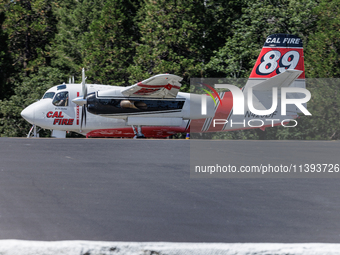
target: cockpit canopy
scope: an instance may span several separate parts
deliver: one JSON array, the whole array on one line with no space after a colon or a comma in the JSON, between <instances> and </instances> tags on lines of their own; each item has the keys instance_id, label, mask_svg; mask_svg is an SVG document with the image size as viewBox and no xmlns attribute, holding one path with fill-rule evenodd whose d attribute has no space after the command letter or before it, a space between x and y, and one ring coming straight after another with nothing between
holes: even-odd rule
<instances>
[{"instance_id":1,"label":"cockpit canopy","mask_svg":"<svg viewBox=\"0 0 340 255\"><path fill-rule=\"evenodd\" d=\"M54 97L55 93L56 92L46 92L43 97L42 99L47 99L48 98L52 99Z\"/></svg>"}]
</instances>

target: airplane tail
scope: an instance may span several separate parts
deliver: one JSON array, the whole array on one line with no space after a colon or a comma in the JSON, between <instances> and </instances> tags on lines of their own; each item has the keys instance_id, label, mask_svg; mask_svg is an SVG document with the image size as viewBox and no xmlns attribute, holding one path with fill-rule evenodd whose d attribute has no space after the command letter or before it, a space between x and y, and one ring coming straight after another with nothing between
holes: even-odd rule
<instances>
[{"instance_id":1,"label":"airplane tail","mask_svg":"<svg viewBox=\"0 0 340 255\"><path fill-rule=\"evenodd\" d=\"M207 113L203 116L201 121L192 122L192 130L202 132L213 132L255 128L259 127L262 128L280 125L298 117L299 113L304 111L306 107L306 95L300 90L305 88L305 75L303 49L302 39L294 35L284 34L274 34L268 36L246 84L242 89L243 97L239 95L235 98L230 91L224 92L220 95L220 100L214 99L220 103L209 107L209 100L207 103ZM302 99L300 100L291 100L286 104L281 104L281 96L284 93L282 100L293 99ZM290 103L292 101L301 103L297 105ZM236 111L236 104L244 107L237 107L240 111ZM216 88L222 88L226 84L222 84ZM232 92L238 94L238 89ZM192 109L195 110L197 107L193 105ZM252 102L248 103L250 97ZM291 91L286 93L281 91ZM280 108L285 106L285 110ZM289 86L289 90L285 89ZM244 98L245 100L238 100Z\"/></svg>"},{"instance_id":2,"label":"airplane tail","mask_svg":"<svg viewBox=\"0 0 340 255\"><path fill-rule=\"evenodd\" d=\"M286 87L292 87L305 88L305 75L303 49L302 40L297 36L286 34L274 34L267 37L266 41L256 62L244 89L246 95L250 86L253 93L252 97L254 108L259 110L270 109L273 100L272 95L272 89L275 87L279 89ZM287 105L287 115L294 117L302 111L294 105ZM287 94L287 99L297 99L305 96L297 93L291 93ZM281 105L279 102L276 112L278 117L281 110ZM245 117L249 116L254 117L255 114L252 113L251 109L247 109L248 114ZM279 92L278 100L280 101L281 97Z\"/></svg>"},{"instance_id":3,"label":"airplane tail","mask_svg":"<svg viewBox=\"0 0 340 255\"><path fill-rule=\"evenodd\" d=\"M251 73L248 81L246 86L253 86L288 70L298 70L302 71L301 75L296 79L301 81L305 79L304 61L302 40L298 37L293 35L285 34L274 34L269 36L268 36L259 56Z\"/></svg>"}]
</instances>

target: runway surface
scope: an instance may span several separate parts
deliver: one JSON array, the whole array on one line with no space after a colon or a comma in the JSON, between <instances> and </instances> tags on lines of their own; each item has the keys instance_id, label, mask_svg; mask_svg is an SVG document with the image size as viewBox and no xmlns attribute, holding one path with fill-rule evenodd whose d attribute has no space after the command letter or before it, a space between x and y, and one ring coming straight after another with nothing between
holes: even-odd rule
<instances>
[{"instance_id":1,"label":"runway surface","mask_svg":"<svg viewBox=\"0 0 340 255\"><path fill-rule=\"evenodd\" d=\"M190 154L188 140L139 140L117 139L34 139L0 138L0 239L52 240L146 241L189 242L328 242L338 243L340 239L340 179L335 178L237 179L218 178L214 179L200 178L190 178L189 162ZM218 144L219 150L237 148L242 151L232 154L233 160L254 162L252 157L244 157L265 148L271 148L266 156L273 157L279 154L275 149L280 147L280 157L290 161L293 150L313 149L304 153L302 157L312 157L316 162L318 155L323 161L325 156L339 161L340 142L262 141L212 141ZM282 150L282 144L290 150ZM209 146L210 141L204 141Z\"/></svg>"}]
</instances>

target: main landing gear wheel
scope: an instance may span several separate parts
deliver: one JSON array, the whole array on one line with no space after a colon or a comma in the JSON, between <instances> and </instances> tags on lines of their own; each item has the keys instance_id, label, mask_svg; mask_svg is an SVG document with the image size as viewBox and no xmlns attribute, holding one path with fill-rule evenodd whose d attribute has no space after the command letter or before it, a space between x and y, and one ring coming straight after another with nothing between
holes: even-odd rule
<instances>
[{"instance_id":1,"label":"main landing gear wheel","mask_svg":"<svg viewBox=\"0 0 340 255\"><path fill-rule=\"evenodd\" d=\"M134 126L132 124L132 128L135 135L133 138L135 139L138 138L145 138L145 137L142 132L141 128L142 127L138 125L137 127L137 131L136 131Z\"/></svg>"}]
</instances>

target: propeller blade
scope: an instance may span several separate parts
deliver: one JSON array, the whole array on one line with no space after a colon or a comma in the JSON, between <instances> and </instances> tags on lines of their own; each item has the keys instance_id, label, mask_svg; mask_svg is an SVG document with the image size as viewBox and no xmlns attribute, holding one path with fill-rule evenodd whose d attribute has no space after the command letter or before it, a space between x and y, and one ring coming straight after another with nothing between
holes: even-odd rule
<instances>
[{"instance_id":1,"label":"propeller blade","mask_svg":"<svg viewBox=\"0 0 340 255\"><path fill-rule=\"evenodd\" d=\"M82 107L82 112L80 125L80 129L82 129L83 125L83 122L85 127L86 125L86 107L84 104Z\"/></svg>"},{"instance_id":2,"label":"propeller blade","mask_svg":"<svg viewBox=\"0 0 340 255\"><path fill-rule=\"evenodd\" d=\"M86 127L86 121L87 123L86 117L87 119L86 112L86 106L85 105L83 106L84 110L84 121L85 119L84 124Z\"/></svg>"},{"instance_id":3,"label":"propeller blade","mask_svg":"<svg viewBox=\"0 0 340 255\"><path fill-rule=\"evenodd\" d=\"M87 86L85 81L86 79L85 74L85 70L83 67L82 72L82 90L83 98L85 99L87 95Z\"/></svg>"},{"instance_id":4,"label":"propeller blade","mask_svg":"<svg viewBox=\"0 0 340 255\"><path fill-rule=\"evenodd\" d=\"M81 120L80 125L80 130L82 130L83 120L83 112L84 110L82 106Z\"/></svg>"}]
</instances>

